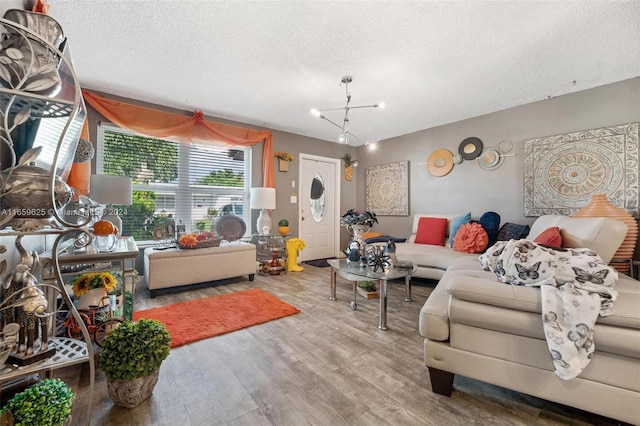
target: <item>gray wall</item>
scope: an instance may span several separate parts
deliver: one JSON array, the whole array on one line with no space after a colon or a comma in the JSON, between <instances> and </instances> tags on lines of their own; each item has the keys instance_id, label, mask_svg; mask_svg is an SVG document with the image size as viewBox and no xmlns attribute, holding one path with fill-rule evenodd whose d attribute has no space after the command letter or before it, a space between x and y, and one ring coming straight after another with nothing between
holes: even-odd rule
<instances>
[{"instance_id":1,"label":"gray wall","mask_svg":"<svg viewBox=\"0 0 640 426\"><path fill-rule=\"evenodd\" d=\"M358 161L356 191L358 208L365 209L365 172L367 167L409 159L410 179L410 217L381 216L373 231L402 237L410 235L413 213L463 213L470 211L476 220L484 211L495 211L501 215L502 222L532 223L536 218L523 216L524 181L523 168L523 141L527 139L635 122L640 122L640 77L525 105L429 129L380 142L376 151L369 151L364 146L357 149ZM457 154L459 142L470 136L480 137L485 147L494 146L504 139L512 140L514 157L507 157L500 168L490 171L481 170L473 161L464 161L444 177L435 177L428 173L425 163L434 149L445 148Z\"/></svg>"}]
</instances>

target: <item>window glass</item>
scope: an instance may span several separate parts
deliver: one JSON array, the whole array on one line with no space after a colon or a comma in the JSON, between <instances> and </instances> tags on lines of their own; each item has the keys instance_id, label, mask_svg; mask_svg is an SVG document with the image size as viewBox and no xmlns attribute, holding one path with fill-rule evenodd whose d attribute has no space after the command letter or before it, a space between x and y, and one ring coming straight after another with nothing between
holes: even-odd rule
<instances>
[{"instance_id":1,"label":"window glass","mask_svg":"<svg viewBox=\"0 0 640 426\"><path fill-rule=\"evenodd\" d=\"M122 235L133 235L139 242L153 240L153 227L162 226L167 219L172 219L177 224L184 223L187 233L202 230L212 230L216 219L225 214L235 214L243 218L246 223L250 223L248 197L250 178L251 150L244 148L229 149L206 146L199 144L181 144L170 140L142 137L110 125L100 124L96 162L98 174L130 176L133 180L133 205L119 208L123 225Z\"/></svg>"},{"instance_id":2,"label":"window glass","mask_svg":"<svg viewBox=\"0 0 640 426\"><path fill-rule=\"evenodd\" d=\"M321 222L324 216L325 212L325 192L324 183L322 178L317 172L311 182L310 208L314 221Z\"/></svg>"}]
</instances>

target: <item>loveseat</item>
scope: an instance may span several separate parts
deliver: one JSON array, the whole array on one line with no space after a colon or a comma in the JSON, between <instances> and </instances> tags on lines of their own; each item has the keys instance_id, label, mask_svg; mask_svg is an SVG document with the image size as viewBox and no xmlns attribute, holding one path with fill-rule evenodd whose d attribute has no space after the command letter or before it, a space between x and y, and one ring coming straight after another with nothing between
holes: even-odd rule
<instances>
[{"instance_id":1,"label":"loveseat","mask_svg":"<svg viewBox=\"0 0 640 426\"><path fill-rule=\"evenodd\" d=\"M621 274L615 285L619 296L613 305L613 315L599 316L594 328L593 342L595 351L587 366L576 378L564 380L556 375L542 325L542 304L540 288L510 285L498 281L494 272L482 270L477 255L464 255L452 260L420 312L419 331L424 338L424 360L428 368L433 391L446 396L451 395L455 373L461 375L634 424L640 423L640 282ZM560 216L541 216L532 226L528 239L532 240L550 227L559 227L564 247L588 247L597 253L603 261L608 263L626 235L626 225L616 220L603 218L576 218Z\"/></svg>"}]
</instances>

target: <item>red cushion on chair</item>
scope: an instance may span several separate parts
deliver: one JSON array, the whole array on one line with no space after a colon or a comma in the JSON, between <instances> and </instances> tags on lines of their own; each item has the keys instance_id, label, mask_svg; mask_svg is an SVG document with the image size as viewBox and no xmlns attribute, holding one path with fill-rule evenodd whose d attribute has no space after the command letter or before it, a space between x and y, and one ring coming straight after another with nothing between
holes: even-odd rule
<instances>
[{"instance_id":1,"label":"red cushion on chair","mask_svg":"<svg viewBox=\"0 0 640 426\"><path fill-rule=\"evenodd\" d=\"M548 246L553 247L562 248L562 238L559 227L551 227L543 231L539 236L535 238L534 242Z\"/></svg>"},{"instance_id":2,"label":"red cushion on chair","mask_svg":"<svg viewBox=\"0 0 640 426\"><path fill-rule=\"evenodd\" d=\"M415 243L420 244L426 244L444 246L446 230L448 221L446 218L439 218L423 217L419 219L416 235Z\"/></svg>"}]
</instances>

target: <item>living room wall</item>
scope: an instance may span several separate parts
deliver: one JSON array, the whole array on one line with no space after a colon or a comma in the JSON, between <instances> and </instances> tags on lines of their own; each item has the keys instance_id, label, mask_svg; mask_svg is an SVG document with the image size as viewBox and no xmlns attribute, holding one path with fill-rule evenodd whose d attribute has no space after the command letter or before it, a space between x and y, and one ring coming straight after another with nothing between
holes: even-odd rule
<instances>
[{"instance_id":1,"label":"living room wall","mask_svg":"<svg viewBox=\"0 0 640 426\"><path fill-rule=\"evenodd\" d=\"M500 213L502 222L532 223L536 218L523 216L524 183L523 160L523 141L528 139L635 122L640 122L640 77L620 82L536 102L386 140L379 143L376 151L369 151L365 146L357 148L357 158L360 164L356 173L357 208L364 209L366 205L365 175L367 167L400 161L409 160L409 180L410 217L380 216L374 231L404 238L410 234L413 213L463 213L470 211L475 219L488 210ZM428 157L435 149L444 148L457 154L460 142L470 136L479 137L485 147L496 146L503 140L510 140L513 144L514 157L505 157L502 166L489 172L478 167L475 161L464 161L443 177L434 177L427 171L426 164Z\"/></svg>"}]
</instances>

